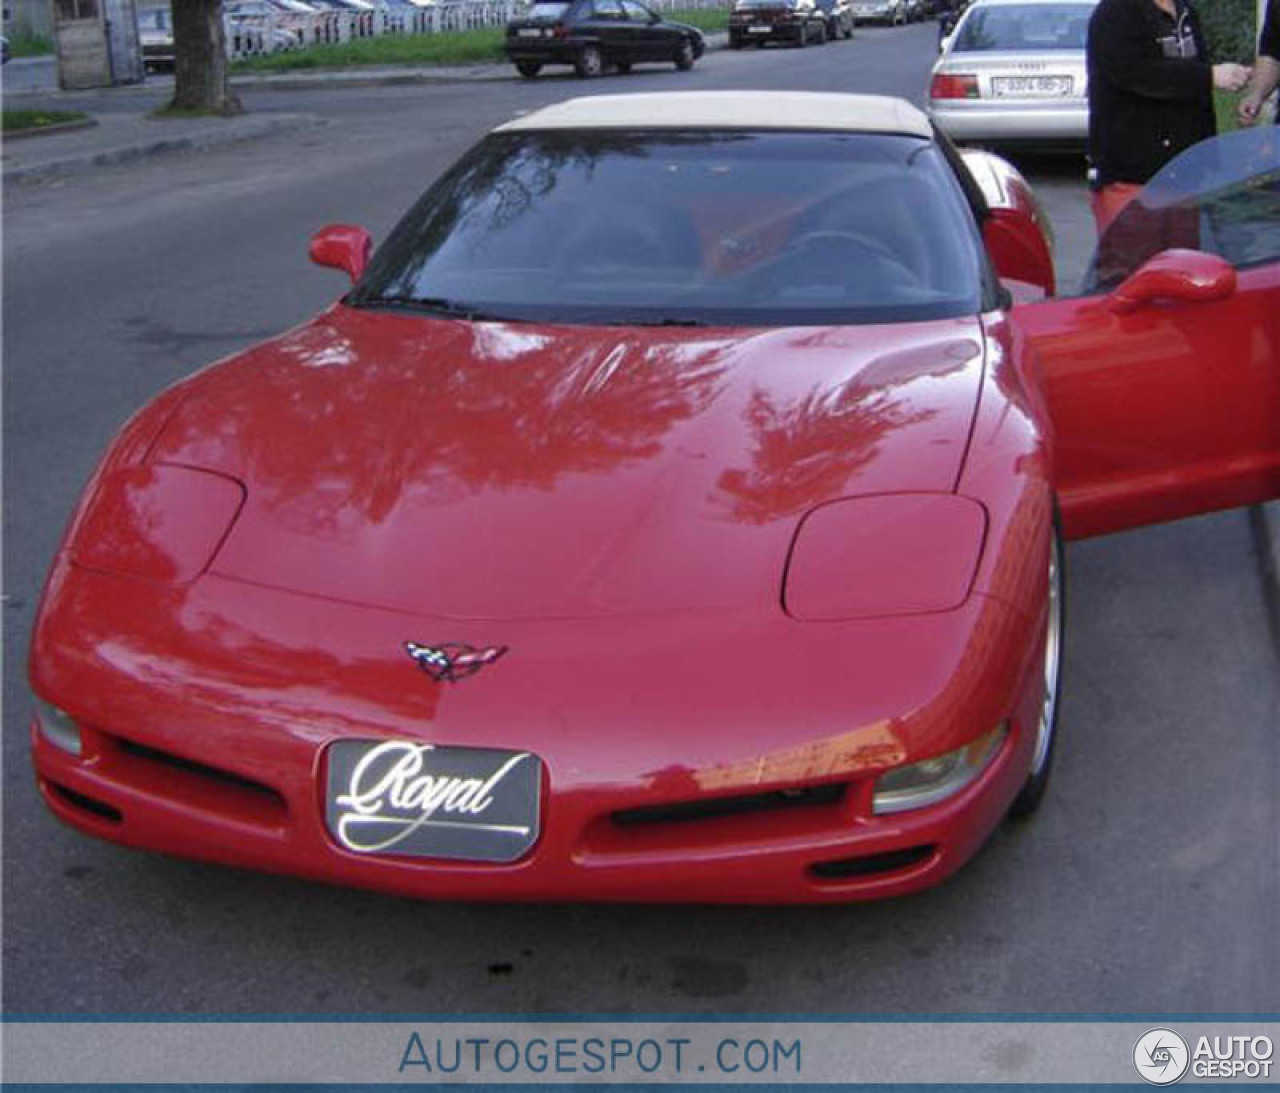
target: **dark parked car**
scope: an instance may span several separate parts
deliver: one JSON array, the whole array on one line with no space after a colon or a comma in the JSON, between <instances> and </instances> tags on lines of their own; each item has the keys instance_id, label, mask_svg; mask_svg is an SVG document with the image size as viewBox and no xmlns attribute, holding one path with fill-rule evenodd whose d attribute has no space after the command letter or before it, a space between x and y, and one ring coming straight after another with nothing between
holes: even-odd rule
<instances>
[{"instance_id":1,"label":"dark parked car","mask_svg":"<svg viewBox=\"0 0 1280 1093\"><path fill-rule=\"evenodd\" d=\"M730 48L737 49L748 43L783 42L802 47L813 41L821 44L828 38L828 25L823 11L811 0L736 0L730 16L728 32Z\"/></svg>"},{"instance_id":2,"label":"dark parked car","mask_svg":"<svg viewBox=\"0 0 1280 1093\"><path fill-rule=\"evenodd\" d=\"M507 23L505 53L523 77L535 77L546 64L571 64L580 77L594 77L610 65L625 74L638 62L669 62L681 70L689 70L706 47L700 30L682 23L668 22L636 0L538 0L526 16Z\"/></svg>"},{"instance_id":3,"label":"dark parked car","mask_svg":"<svg viewBox=\"0 0 1280 1093\"><path fill-rule=\"evenodd\" d=\"M842 36L847 39L853 38L855 21L851 0L816 0L818 7L825 17L827 37L832 40Z\"/></svg>"}]
</instances>

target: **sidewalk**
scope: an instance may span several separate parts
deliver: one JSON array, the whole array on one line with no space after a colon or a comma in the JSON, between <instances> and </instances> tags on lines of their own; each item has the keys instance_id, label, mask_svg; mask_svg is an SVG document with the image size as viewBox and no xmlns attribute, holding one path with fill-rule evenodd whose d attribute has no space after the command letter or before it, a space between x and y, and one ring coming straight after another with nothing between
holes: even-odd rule
<instances>
[{"instance_id":1,"label":"sidewalk","mask_svg":"<svg viewBox=\"0 0 1280 1093\"><path fill-rule=\"evenodd\" d=\"M5 87L4 104L16 109L73 106L87 113L98 123L87 128L7 139L1 145L4 183L34 180L77 173L167 152L201 149L267 137L288 130L324 123L320 117L311 114L257 112L236 118L152 118L148 116L158 97L172 89L172 76L150 76L144 83L92 91L66 92L46 87ZM443 82L458 83L517 79L510 65L493 63L463 66L385 67L237 76L230 81L235 90L297 90L370 87ZM110 97L111 111L96 112L84 102L86 96Z\"/></svg>"},{"instance_id":2,"label":"sidewalk","mask_svg":"<svg viewBox=\"0 0 1280 1093\"><path fill-rule=\"evenodd\" d=\"M207 148L267 137L281 132L323 123L319 117L307 114L255 114L232 118L152 119L147 114L148 107L141 104L137 112L103 114L95 119L98 123L89 127L6 140L0 145L5 185L66 175L122 163L159 153Z\"/></svg>"}]
</instances>

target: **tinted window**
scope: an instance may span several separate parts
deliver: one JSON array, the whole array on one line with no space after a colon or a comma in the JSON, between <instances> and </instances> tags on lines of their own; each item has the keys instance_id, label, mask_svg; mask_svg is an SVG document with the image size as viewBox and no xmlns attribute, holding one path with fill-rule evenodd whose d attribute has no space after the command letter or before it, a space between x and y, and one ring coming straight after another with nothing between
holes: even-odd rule
<instances>
[{"instance_id":1,"label":"tinted window","mask_svg":"<svg viewBox=\"0 0 1280 1093\"><path fill-rule=\"evenodd\" d=\"M936 145L911 137L823 133L594 132L496 133L472 151L415 206L383 245L351 302L432 306L505 318L594 323L655 322L778 325L872 322L950 317L980 310L983 266L976 228L955 178Z\"/></svg>"},{"instance_id":2,"label":"tinted window","mask_svg":"<svg viewBox=\"0 0 1280 1093\"><path fill-rule=\"evenodd\" d=\"M1260 126L1255 129L1235 132L1192 146L1164 167L1106 229L1086 277L1084 291L1089 292L1114 288L1150 258L1169 248L1186 248L1217 254L1238 268L1280 262L1280 127Z\"/></svg>"},{"instance_id":3,"label":"tinted window","mask_svg":"<svg viewBox=\"0 0 1280 1093\"><path fill-rule=\"evenodd\" d=\"M974 8L962 24L952 48L954 52L1007 50L1012 51L1027 51L1084 50L1089 19L1093 9L1091 4L1036 4L1032 5L1003 5Z\"/></svg>"}]
</instances>

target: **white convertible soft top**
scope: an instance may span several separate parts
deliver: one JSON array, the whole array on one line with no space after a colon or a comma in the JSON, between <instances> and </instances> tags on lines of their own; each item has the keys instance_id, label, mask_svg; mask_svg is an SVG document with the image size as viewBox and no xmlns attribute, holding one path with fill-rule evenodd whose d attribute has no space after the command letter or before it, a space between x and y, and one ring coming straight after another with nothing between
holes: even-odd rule
<instances>
[{"instance_id":1,"label":"white convertible soft top","mask_svg":"<svg viewBox=\"0 0 1280 1093\"><path fill-rule=\"evenodd\" d=\"M580 97L546 107L499 126L497 132L566 129L684 129L813 130L904 134L926 138L933 136L928 119L918 108L901 99L875 95L773 91L699 91L695 92L645 93Z\"/></svg>"}]
</instances>

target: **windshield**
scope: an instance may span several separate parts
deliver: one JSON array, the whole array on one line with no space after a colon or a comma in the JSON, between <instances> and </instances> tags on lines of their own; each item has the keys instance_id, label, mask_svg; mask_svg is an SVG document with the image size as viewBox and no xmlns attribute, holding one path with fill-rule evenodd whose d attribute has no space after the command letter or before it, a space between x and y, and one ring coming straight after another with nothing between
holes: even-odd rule
<instances>
[{"instance_id":1,"label":"windshield","mask_svg":"<svg viewBox=\"0 0 1280 1093\"><path fill-rule=\"evenodd\" d=\"M1036 3L1024 5L996 5L974 8L962 24L952 46L952 52L991 51L1012 51L1033 52L1066 50L1083 51L1093 5L1073 3L1051 4Z\"/></svg>"},{"instance_id":2,"label":"windshield","mask_svg":"<svg viewBox=\"0 0 1280 1093\"><path fill-rule=\"evenodd\" d=\"M914 137L818 132L641 132L598 130L505 133L489 136L436 184L393 231L348 302L480 317L568 322L781 325L833 324L943 318L978 312L983 299L983 261L976 227L955 177L934 144Z\"/></svg>"},{"instance_id":3,"label":"windshield","mask_svg":"<svg viewBox=\"0 0 1280 1093\"><path fill-rule=\"evenodd\" d=\"M1116 286L1152 256L1173 246L1215 253L1240 268L1280 260L1280 131L1277 126L1263 125L1202 142L1184 151L1159 172L1111 224L1100 242L1085 279L1084 292L1106 291Z\"/></svg>"}]
</instances>

